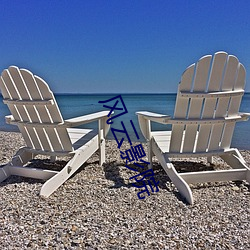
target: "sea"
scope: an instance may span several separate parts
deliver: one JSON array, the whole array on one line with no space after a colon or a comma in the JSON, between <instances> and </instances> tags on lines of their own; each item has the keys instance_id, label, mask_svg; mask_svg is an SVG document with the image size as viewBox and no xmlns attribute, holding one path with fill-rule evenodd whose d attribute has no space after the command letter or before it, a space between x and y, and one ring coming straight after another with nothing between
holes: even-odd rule
<instances>
[{"instance_id":1,"label":"sea","mask_svg":"<svg viewBox=\"0 0 250 250\"><path fill-rule=\"evenodd\" d=\"M132 143L136 141L144 142L145 140L142 134L141 134L136 113L138 111L149 111L173 116L176 98L176 94L99 94L54 94L61 112L64 119L67 119L92 113L105 110L111 111L104 105L113 107L116 101L119 101L117 103L114 116L124 112L122 115L111 120L111 128L118 130L123 130L122 122ZM240 149L250 150L250 120L246 122L238 122L235 129L231 146ZM1 94L0 97L0 131L11 131L18 132L17 126L9 125L5 123L5 116L10 114L7 105L3 104ZM250 93L246 93L243 97L240 110L242 112L250 112ZM152 123L152 130L167 130L171 128L165 125ZM93 122L82 126L84 128L97 128L97 122ZM123 138L128 140L124 132L115 133L119 139ZM107 137L109 139L114 139L114 137L110 130ZM124 111L124 106L127 108L127 114ZM104 103L100 103L101 100ZM108 101L105 104L104 101ZM113 98L110 102L109 100ZM121 100L123 100L123 105Z\"/></svg>"}]
</instances>

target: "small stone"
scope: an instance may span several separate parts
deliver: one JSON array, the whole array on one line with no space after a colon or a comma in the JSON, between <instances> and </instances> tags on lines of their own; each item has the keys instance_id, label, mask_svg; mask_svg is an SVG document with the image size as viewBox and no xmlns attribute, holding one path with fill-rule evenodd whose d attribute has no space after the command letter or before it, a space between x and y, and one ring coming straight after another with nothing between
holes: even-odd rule
<instances>
[{"instance_id":1,"label":"small stone","mask_svg":"<svg viewBox=\"0 0 250 250\"><path fill-rule=\"evenodd\" d=\"M112 239L108 242L111 244L115 244L117 242L113 239Z\"/></svg>"},{"instance_id":2,"label":"small stone","mask_svg":"<svg viewBox=\"0 0 250 250\"><path fill-rule=\"evenodd\" d=\"M78 239L74 239L73 238L72 243L76 244L80 244L82 242Z\"/></svg>"},{"instance_id":3,"label":"small stone","mask_svg":"<svg viewBox=\"0 0 250 250\"><path fill-rule=\"evenodd\" d=\"M231 188L233 189L231 190L238 191L241 189L239 187L235 186Z\"/></svg>"},{"instance_id":4,"label":"small stone","mask_svg":"<svg viewBox=\"0 0 250 250\"><path fill-rule=\"evenodd\" d=\"M78 227L76 225L72 225L72 226L71 230L75 232L76 230L77 232Z\"/></svg>"}]
</instances>

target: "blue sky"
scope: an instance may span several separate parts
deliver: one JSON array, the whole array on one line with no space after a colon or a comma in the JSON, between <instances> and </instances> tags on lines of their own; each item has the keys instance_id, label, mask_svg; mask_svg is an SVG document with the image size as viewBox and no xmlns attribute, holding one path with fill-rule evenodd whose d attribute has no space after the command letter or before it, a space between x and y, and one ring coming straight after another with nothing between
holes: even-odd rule
<instances>
[{"instance_id":1,"label":"blue sky","mask_svg":"<svg viewBox=\"0 0 250 250\"><path fill-rule=\"evenodd\" d=\"M149 1L91 0L51 1L0 0L0 7L1 12L0 19L1 26L0 53L0 71L11 65L27 68L47 81L55 93L73 93L175 93L182 73L186 67L198 60L201 56L223 50L238 57L250 73L250 1L242 1L220 0L216 1L154 0ZM248 72L246 90L250 92L250 77Z\"/></svg>"}]
</instances>

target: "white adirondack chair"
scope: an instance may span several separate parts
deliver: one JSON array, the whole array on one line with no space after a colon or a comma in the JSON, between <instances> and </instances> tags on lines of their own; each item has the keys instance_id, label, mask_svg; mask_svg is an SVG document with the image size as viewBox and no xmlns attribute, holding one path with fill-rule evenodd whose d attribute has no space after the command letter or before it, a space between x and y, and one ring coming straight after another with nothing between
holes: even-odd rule
<instances>
[{"instance_id":1,"label":"white adirondack chair","mask_svg":"<svg viewBox=\"0 0 250 250\"><path fill-rule=\"evenodd\" d=\"M91 114L67 120L63 120L55 99L53 94L46 82L38 76L33 75L30 71L13 66L3 70L0 81L0 88L4 99L4 103L8 105L12 115L6 117L6 123L17 125L27 145L19 150L9 163L0 169L0 183L11 175L15 175L34 178L47 180L41 188L40 195L46 197L50 195L82 166L85 161L90 157L99 149L99 158L101 166L105 159L105 137L110 127L106 123L108 111L104 111ZM67 164L60 172L55 171L25 167L25 164L39 154L44 155L49 155L53 161L58 156L73 156ZM93 121L99 121L99 130L72 128Z\"/></svg>"},{"instance_id":2,"label":"white adirondack chair","mask_svg":"<svg viewBox=\"0 0 250 250\"><path fill-rule=\"evenodd\" d=\"M245 69L235 56L229 55L224 52L217 52L214 56L208 55L203 57L195 64L190 65L183 74L178 90L174 115L173 119L169 115L165 115L142 111L137 113L141 130L148 143L148 156L152 166L152 157L154 154L166 172L179 191L185 198L188 203L193 204L193 198L189 183L196 183L220 181L225 181L246 180L250 183L250 170L242 156L238 150L230 147L236 121L247 121L250 113L240 113L239 108L244 91L245 79ZM169 158L196 157L207 157L208 162L212 163L212 156L219 156L228 164L233 168L229 170L178 173ZM171 131L151 131L151 121L164 124L171 124L172 128Z\"/></svg>"}]
</instances>

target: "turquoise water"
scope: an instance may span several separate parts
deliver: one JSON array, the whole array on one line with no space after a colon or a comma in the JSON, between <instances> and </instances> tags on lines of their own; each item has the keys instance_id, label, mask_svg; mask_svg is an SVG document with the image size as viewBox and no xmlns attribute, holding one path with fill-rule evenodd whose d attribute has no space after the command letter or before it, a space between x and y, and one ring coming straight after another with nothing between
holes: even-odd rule
<instances>
[{"instance_id":1,"label":"turquoise water","mask_svg":"<svg viewBox=\"0 0 250 250\"><path fill-rule=\"evenodd\" d=\"M138 121L135 112L145 110L164 114L173 115L176 95L174 94L121 94L128 111L128 113L114 119L111 126L116 129L122 129L121 121L123 121L125 126L132 141L136 141L136 135L130 123L131 119L134 124L141 141L145 141L140 131ZM98 101L104 101L116 96L115 94L83 94L75 95L57 94L56 98L62 114L65 120L66 119L99 111L106 110ZM248 122L241 122L237 123L233 138L232 146L241 149L246 149L250 150L250 121ZM4 116L9 114L7 106L3 104L1 95L0 98L0 130L5 131L18 131L17 127L5 124ZM245 94L242 101L241 110L243 112L250 112L250 94ZM166 126L153 123L152 128L156 130L166 129ZM98 126L95 122L90 124L82 126L85 127L94 128ZM107 138L111 139L115 139L110 131ZM111 103L106 103L106 105L114 106L114 101ZM119 103L116 107L122 107Z\"/></svg>"}]
</instances>

